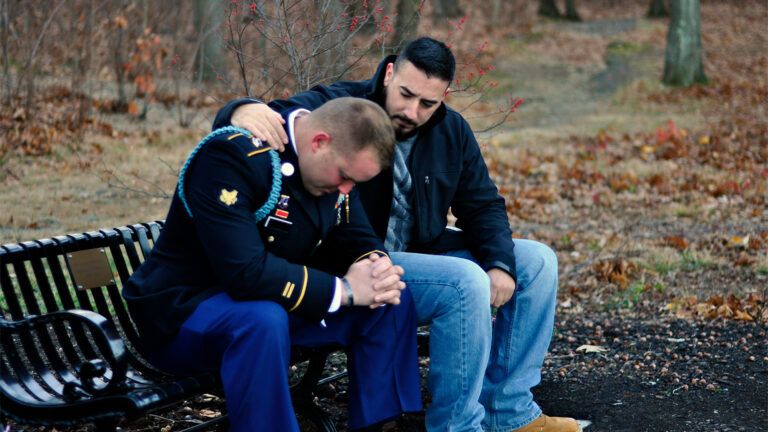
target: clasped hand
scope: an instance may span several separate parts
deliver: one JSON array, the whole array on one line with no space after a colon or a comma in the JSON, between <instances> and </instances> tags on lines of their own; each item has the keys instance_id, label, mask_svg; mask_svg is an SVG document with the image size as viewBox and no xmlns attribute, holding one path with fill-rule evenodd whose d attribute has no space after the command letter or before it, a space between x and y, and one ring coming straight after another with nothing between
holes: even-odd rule
<instances>
[{"instance_id":1,"label":"clasped hand","mask_svg":"<svg viewBox=\"0 0 768 432\"><path fill-rule=\"evenodd\" d=\"M405 288L405 283L400 280L404 272L403 268L392 263L389 257L376 254L371 254L368 258L357 262L352 265L345 276L352 288L355 305L375 308L387 304L396 305L400 303L401 290Z\"/></svg>"}]
</instances>

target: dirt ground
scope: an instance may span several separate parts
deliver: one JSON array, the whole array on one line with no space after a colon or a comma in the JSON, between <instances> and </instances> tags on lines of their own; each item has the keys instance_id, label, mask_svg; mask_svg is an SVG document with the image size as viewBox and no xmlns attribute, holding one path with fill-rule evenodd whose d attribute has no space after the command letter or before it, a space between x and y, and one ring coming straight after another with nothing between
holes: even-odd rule
<instances>
[{"instance_id":1,"label":"dirt ground","mask_svg":"<svg viewBox=\"0 0 768 432\"><path fill-rule=\"evenodd\" d=\"M709 86L678 90L665 88L661 84L667 21L642 19L647 2L603 2L601 7L579 4L584 23L565 23L535 19L518 24L528 30L510 35L492 35L495 70L491 74L501 91L526 100L507 124L479 136L494 179L507 200L510 222L517 236L544 241L556 250L560 263L560 292L555 334L535 396L547 414L572 416L592 422L586 431L755 431L768 429L768 347L766 343L768 276L768 114L768 42L763 29L768 12L765 2L702 2L702 32ZM112 137L92 135L87 146L62 150L49 160L11 155L0 168L0 244L163 218L179 167L197 139L206 133L214 111L202 110L191 127L183 131L159 106L145 123L104 117L116 127ZM123 431L175 430L223 411L221 399L206 397L125 427ZM317 402L332 414L340 430L345 430L345 394L343 382L323 389ZM423 413L406 416L386 430L423 431ZM479 130L489 123L481 114L472 124ZM459 106L466 102L459 96L450 101ZM342 357L331 360L340 369ZM11 430L44 430L20 427Z\"/></svg>"}]
</instances>

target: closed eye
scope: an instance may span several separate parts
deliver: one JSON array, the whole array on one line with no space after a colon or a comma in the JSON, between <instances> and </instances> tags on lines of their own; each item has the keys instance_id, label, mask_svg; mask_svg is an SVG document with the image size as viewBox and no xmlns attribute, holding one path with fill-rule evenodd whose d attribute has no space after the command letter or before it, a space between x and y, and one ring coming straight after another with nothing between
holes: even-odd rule
<instances>
[{"instance_id":1,"label":"closed eye","mask_svg":"<svg viewBox=\"0 0 768 432\"><path fill-rule=\"evenodd\" d=\"M401 92L401 96L407 99L413 98L418 96L415 94L406 87L400 87ZM428 99L420 99L419 102L422 107L429 109L437 104L437 101Z\"/></svg>"},{"instance_id":2,"label":"closed eye","mask_svg":"<svg viewBox=\"0 0 768 432\"><path fill-rule=\"evenodd\" d=\"M354 183L358 183L356 181L344 173L343 171L339 171L339 175L341 179L343 182L350 181Z\"/></svg>"}]
</instances>

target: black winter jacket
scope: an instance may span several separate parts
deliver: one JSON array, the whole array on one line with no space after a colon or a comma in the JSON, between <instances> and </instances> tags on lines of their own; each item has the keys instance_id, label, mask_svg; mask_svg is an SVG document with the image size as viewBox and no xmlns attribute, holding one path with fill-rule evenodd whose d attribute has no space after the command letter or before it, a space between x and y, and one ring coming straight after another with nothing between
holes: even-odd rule
<instances>
[{"instance_id":1,"label":"black winter jacket","mask_svg":"<svg viewBox=\"0 0 768 432\"><path fill-rule=\"evenodd\" d=\"M443 103L428 122L420 127L408 163L413 183L414 230L408 251L427 253L440 253L453 249L468 248L484 269L501 268L516 278L514 248L504 200L491 179L473 132L464 118ZM269 106L278 111L297 106L312 110L330 99L346 96L363 97L385 107L384 77L387 64L395 61L396 56L389 56L382 61L372 79L361 81L341 81L328 86L321 85L297 94L289 99L270 102ZM369 181L358 185L364 208L375 232L383 239L386 235L393 190L392 169L387 169ZM219 111L214 121L214 129L229 125L233 111L241 105L258 101L246 98L232 101ZM456 217L459 231L446 229L449 208Z\"/></svg>"}]
</instances>

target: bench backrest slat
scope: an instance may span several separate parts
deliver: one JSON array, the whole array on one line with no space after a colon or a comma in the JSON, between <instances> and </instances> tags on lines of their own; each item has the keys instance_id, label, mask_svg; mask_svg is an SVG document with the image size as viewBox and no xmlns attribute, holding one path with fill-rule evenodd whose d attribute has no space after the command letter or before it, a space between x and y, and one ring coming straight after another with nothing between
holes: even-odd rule
<instances>
[{"instance_id":1,"label":"bench backrest slat","mask_svg":"<svg viewBox=\"0 0 768 432\"><path fill-rule=\"evenodd\" d=\"M148 257L151 251L152 247L150 244L150 239L148 235L149 234L147 229L141 226L135 226L135 225L131 227L134 231L138 241L142 255L142 263Z\"/></svg>"},{"instance_id":2,"label":"bench backrest slat","mask_svg":"<svg viewBox=\"0 0 768 432\"><path fill-rule=\"evenodd\" d=\"M48 304L46 312L79 308L86 309L83 305L90 303L86 293L82 293L76 290L69 274L64 271L61 264L65 253L61 245L61 236L55 240L48 239L37 241L41 248L40 253L50 272L50 277L44 282L39 283L39 287L45 287L49 281L53 282L51 293L58 301ZM66 329L61 337L74 343L63 344L66 348L66 356L71 365L77 365L84 357L94 357L96 352L86 335L79 327Z\"/></svg>"},{"instance_id":3,"label":"bench backrest slat","mask_svg":"<svg viewBox=\"0 0 768 432\"><path fill-rule=\"evenodd\" d=\"M35 296L35 290L34 290L24 261L14 261L13 266L14 274L16 275L17 285L21 299L23 303L26 314L39 315L41 314L41 309L37 299Z\"/></svg>"},{"instance_id":4,"label":"bench backrest slat","mask_svg":"<svg viewBox=\"0 0 768 432\"><path fill-rule=\"evenodd\" d=\"M33 338L31 334L23 333L16 344L20 356L26 359L32 366L39 383L45 387L45 392L53 395L60 394L63 388L63 384L51 370L49 365L56 369L63 369L67 368L55 351L55 346L48 332L39 332L37 338ZM33 242L26 242L21 244L27 257L27 261L15 260L12 265L16 275L17 285L26 310L31 314L39 315L43 312L38 297L43 298L49 296L51 292L43 294L41 288L45 288L37 284L33 284L27 266L36 256L39 252L39 245ZM4 349L14 349L10 345Z\"/></svg>"},{"instance_id":5,"label":"bench backrest slat","mask_svg":"<svg viewBox=\"0 0 768 432\"><path fill-rule=\"evenodd\" d=\"M131 345L141 351L143 350L143 345L133 322L130 318L129 313L124 303L120 302L114 304L114 310L122 326L121 330L123 331L125 338ZM118 274L118 278L124 283L130 276L123 252L120 245L116 242L113 242L108 246ZM109 287L110 297L114 298L116 295L120 295L116 287ZM122 236L120 236L116 239L122 240ZM117 237L119 234L113 231Z\"/></svg>"},{"instance_id":6,"label":"bench backrest slat","mask_svg":"<svg viewBox=\"0 0 768 432\"><path fill-rule=\"evenodd\" d=\"M62 382L72 381L74 377L70 370L74 370L73 366L79 363L79 359L71 343L57 343L57 341L67 341L71 338L63 324L59 323L50 325L50 330L54 333L38 332L39 341L37 345L42 347L48 362L52 365L51 369L57 372ZM60 308L55 298L54 293L44 266L45 257L42 253L42 245L38 244L33 248L28 250L36 284L43 300L46 312L59 310ZM65 356L60 356L56 351L56 347L62 347ZM64 362L65 358L68 364Z\"/></svg>"},{"instance_id":7,"label":"bench backrest slat","mask_svg":"<svg viewBox=\"0 0 768 432\"><path fill-rule=\"evenodd\" d=\"M62 304L62 308L66 310L77 308L70 285L67 281L62 265L61 258L63 253L59 244L56 240L48 240L45 244L44 252L50 270L57 296L60 300Z\"/></svg>"},{"instance_id":8,"label":"bench backrest slat","mask_svg":"<svg viewBox=\"0 0 768 432\"><path fill-rule=\"evenodd\" d=\"M12 319L18 319L23 316L22 308L15 290L13 289L14 285L10 276L13 262L7 259L4 262L0 261L0 288L2 291L5 301L4 306L7 307L7 311L2 311L11 316Z\"/></svg>"},{"instance_id":9,"label":"bench backrest slat","mask_svg":"<svg viewBox=\"0 0 768 432\"><path fill-rule=\"evenodd\" d=\"M50 275L50 280L54 282L50 289L57 301L47 307L47 312L72 309L77 307L72 296L69 284L64 275L60 260L61 256L60 249L55 241L48 239L38 241L42 249L43 261ZM93 356L91 345L86 336L79 328L66 328L57 324L54 328L56 335L60 340L69 341L73 339L77 343L67 343L59 344L65 354L66 358L70 365L76 365L87 355ZM43 278L41 274L38 280L42 282ZM76 347L83 353L78 354ZM43 284L48 284L48 279Z\"/></svg>"},{"instance_id":10,"label":"bench backrest slat","mask_svg":"<svg viewBox=\"0 0 768 432\"><path fill-rule=\"evenodd\" d=\"M126 227L116 228L121 235L125 246L125 252L131 267L130 272L133 273L141 264L143 260L139 258L135 245L133 238L135 231L130 229Z\"/></svg>"}]
</instances>

